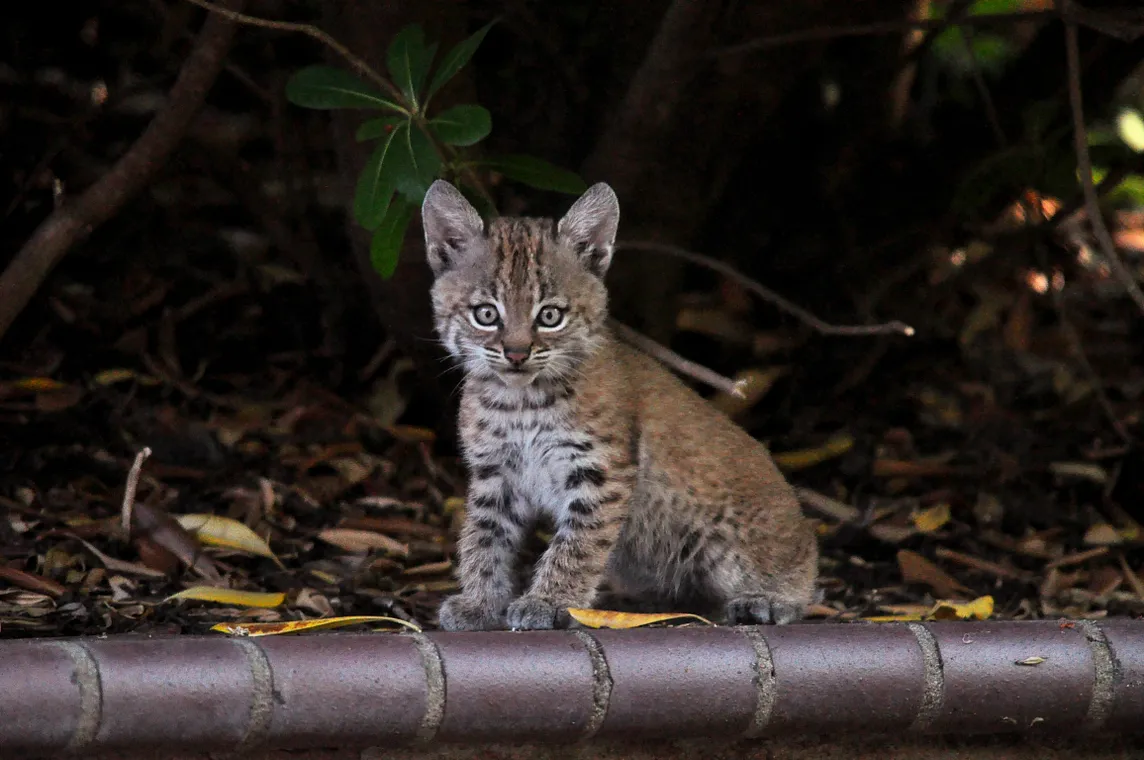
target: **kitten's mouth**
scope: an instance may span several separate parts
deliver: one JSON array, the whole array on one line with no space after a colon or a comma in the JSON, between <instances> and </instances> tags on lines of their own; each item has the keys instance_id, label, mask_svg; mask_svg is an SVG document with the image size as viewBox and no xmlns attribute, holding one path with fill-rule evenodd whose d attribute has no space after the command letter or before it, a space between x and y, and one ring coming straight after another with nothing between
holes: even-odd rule
<instances>
[{"instance_id":1,"label":"kitten's mouth","mask_svg":"<svg viewBox=\"0 0 1144 760\"><path fill-rule=\"evenodd\" d=\"M511 387L518 388L524 387L532 383L538 375L539 371L533 369L517 368L506 368L498 373L505 384Z\"/></svg>"}]
</instances>

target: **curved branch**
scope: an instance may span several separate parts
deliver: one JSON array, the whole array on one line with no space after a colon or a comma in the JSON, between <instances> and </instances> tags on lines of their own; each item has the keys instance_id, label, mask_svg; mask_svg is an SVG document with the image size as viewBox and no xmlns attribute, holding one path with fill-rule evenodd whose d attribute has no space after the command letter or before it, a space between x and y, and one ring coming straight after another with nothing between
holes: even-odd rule
<instances>
[{"instance_id":1,"label":"curved branch","mask_svg":"<svg viewBox=\"0 0 1144 760\"><path fill-rule=\"evenodd\" d=\"M253 16L228 9L208 0L187 0L191 3L235 22L269 29L302 33L325 45L338 54L360 74L366 77L382 88L399 103L405 104L406 99L399 89L362 59L323 30L311 24L273 20Z\"/></svg>"},{"instance_id":2,"label":"curved branch","mask_svg":"<svg viewBox=\"0 0 1144 760\"><path fill-rule=\"evenodd\" d=\"M822 335L861 336L891 334L914 335L914 328L900 321L893 321L882 324L853 326L832 325L740 272L732 266L713 258L672 245L650 241L616 243L616 249L640 250L667 254L710 269L734 281L754 293L763 300L794 317Z\"/></svg>"},{"instance_id":3,"label":"curved branch","mask_svg":"<svg viewBox=\"0 0 1144 760\"><path fill-rule=\"evenodd\" d=\"M163 107L136 141L108 172L73 201L66 201L40 224L0 276L0 340L22 311L51 271L74 245L89 236L94 229L115 215L125 202L142 189L178 144L198 111L222 67L236 29L233 21L212 13L205 21ZM246 0L227 0L228 8L241 8Z\"/></svg>"}]
</instances>

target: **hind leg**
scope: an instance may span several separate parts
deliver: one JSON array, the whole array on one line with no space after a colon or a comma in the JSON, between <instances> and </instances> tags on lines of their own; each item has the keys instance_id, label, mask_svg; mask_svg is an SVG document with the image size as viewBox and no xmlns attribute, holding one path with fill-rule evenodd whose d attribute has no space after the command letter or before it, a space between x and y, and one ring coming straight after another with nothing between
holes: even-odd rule
<instances>
[{"instance_id":1,"label":"hind leg","mask_svg":"<svg viewBox=\"0 0 1144 760\"><path fill-rule=\"evenodd\" d=\"M783 541L776 541L774 535L765 542L753 541L737 542L727 547L726 552L714 558L706 573L707 588L717 605L721 605L727 624L785 624L799 620L814 597L817 572L817 542L808 522L804 521Z\"/></svg>"}]
</instances>

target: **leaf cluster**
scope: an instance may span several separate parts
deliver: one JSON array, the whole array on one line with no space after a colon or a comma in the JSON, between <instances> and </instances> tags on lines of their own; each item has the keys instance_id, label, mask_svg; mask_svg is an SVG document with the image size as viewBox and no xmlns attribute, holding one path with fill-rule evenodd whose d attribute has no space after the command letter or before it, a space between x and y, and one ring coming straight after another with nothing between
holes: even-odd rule
<instances>
[{"instance_id":1,"label":"leaf cluster","mask_svg":"<svg viewBox=\"0 0 1144 760\"><path fill-rule=\"evenodd\" d=\"M410 221L435 178L451 179L480 207L490 213L494 206L478 177L477 170L491 171L532 187L572 194L582 193L586 183L574 173L529 155L465 156L460 150L477 145L492 132L492 117L487 109L477 104L461 104L440 111L430 107L436 94L468 64L494 23L489 23L450 50L433 69L438 43L427 43L423 29L416 24L405 27L393 38L387 50L388 80L376 73L368 72L386 91L347 70L318 64L298 70L286 84L286 99L297 105L315 110L356 109L383 113L361 122L355 136L359 142L377 142L356 183L353 212L356 222L373 233L370 258L376 271L385 279L393 275Z\"/></svg>"}]
</instances>

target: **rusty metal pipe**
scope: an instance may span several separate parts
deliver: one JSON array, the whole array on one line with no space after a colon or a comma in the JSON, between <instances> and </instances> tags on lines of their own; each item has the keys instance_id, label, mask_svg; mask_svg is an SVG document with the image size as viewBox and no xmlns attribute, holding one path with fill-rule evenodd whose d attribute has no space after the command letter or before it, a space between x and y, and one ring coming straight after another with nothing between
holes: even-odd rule
<instances>
[{"instance_id":1,"label":"rusty metal pipe","mask_svg":"<svg viewBox=\"0 0 1144 760\"><path fill-rule=\"evenodd\" d=\"M418 745L433 742L570 742L592 738L607 739L808 735L1070 733L1093 731L1130 734L1144 731L1144 621L1111 620L1099 622L1008 622L659 629L513 633L339 634L261 638L189 637L125 637L0 641L0 757L142 749L190 750Z\"/></svg>"}]
</instances>

